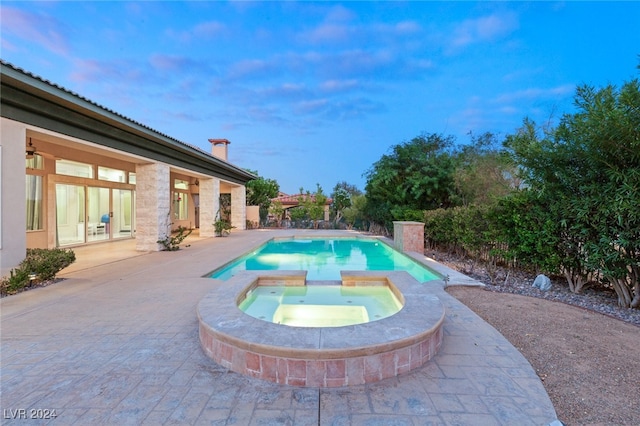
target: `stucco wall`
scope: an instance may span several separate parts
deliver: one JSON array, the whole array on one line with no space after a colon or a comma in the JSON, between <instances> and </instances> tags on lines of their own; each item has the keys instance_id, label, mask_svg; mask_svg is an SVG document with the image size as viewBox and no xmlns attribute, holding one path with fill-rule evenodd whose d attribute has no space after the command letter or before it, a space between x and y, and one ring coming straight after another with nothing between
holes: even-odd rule
<instances>
[{"instance_id":1,"label":"stucco wall","mask_svg":"<svg viewBox=\"0 0 640 426\"><path fill-rule=\"evenodd\" d=\"M26 218L25 185L26 178L25 163L25 153L26 125L2 117L0 124L1 129L0 136L0 180L1 184L0 199L0 269L3 276L7 275L11 268L15 267L24 259L26 252Z\"/></svg>"},{"instance_id":2,"label":"stucco wall","mask_svg":"<svg viewBox=\"0 0 640 426\"><path fill-rule=\"evenodd\" d=\"M255 226L258 226L260 222L259 206L247 206L246 209L246 219L247 221L252 223L254 227Z\"/></svg>"}]
</instances>

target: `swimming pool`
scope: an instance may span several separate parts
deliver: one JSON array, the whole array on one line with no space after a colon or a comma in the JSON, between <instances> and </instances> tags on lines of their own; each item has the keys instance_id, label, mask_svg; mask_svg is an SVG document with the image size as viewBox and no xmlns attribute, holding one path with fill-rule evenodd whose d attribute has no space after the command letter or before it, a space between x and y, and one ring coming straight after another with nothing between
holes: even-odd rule
<instances>
[{"instance_id":1,"label":"swimming pool","mask_svg":"<svg viewBox=\"0 0 640 426\"><path fill-rule=\"evenodd\" d=\"M381 241L373 238L325 238L321 239L311 238L294 238L290 239L275 239L268 242L247 255L241 257L219 269L212 272L209 277L226 281L239 271L248 270L307 270L307 280L340 280L340 271L345 270L368 271L406 271L420 282L441 279L439 275Z\"/></svg>"}]
</instances>

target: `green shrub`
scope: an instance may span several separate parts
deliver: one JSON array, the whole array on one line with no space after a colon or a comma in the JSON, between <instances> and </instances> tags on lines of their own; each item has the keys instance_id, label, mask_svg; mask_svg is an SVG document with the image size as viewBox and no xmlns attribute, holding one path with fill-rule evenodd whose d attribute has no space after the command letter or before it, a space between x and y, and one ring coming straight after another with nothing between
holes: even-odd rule
<instances>
[{"instance_id":1,"label":"green shrub","mask_svg":"<svg viewBox=\"0 0 640 426\"><path fill-rule=\"evenodd\" d=\"M176 251L180 249L180 245L193 231L193 229L189 229L180 225L177 230L175 235L166 235L163 239L157 240L157 243L161 244L165 247L163 251Z\"/></svg>"},{"instance_id":2,"label":"green shrub","mask_svg":"<svg viewBox=\"0 0 640 426\"><path fill-rule=\"evenodd\" d=\"M29 284L29 272L18 268L10 270L10 276L3 278L0 282L0 294L3 296L10 294L14 294L18 292Z\"/></svg>"},{"instance_id":3,"label":"green shrub","mask_svg":"<svg viewBox=\"0 0 640 426\"><path fill-rule=\"evenodd\" d=\"M233 228L235 228L228 221L222 220L217 220L214 224L214 229L215 235L219 237L228 236Z\"/></svg>"},{"instance_id":4,"label":"green shrub","mask_svg":"<svg viewBox=\"0 0 640 426\"><path fill-rule=\"evenodd\" d=\"M2 295L13 294L18 292L29 285L31 281L40 282L53 280L60 271L71 264L76 261L75 253L71 250L55 248L56 249L27 249L26 258L22 261L18 267L10 271L9 277L3 278L0 282L0 291Z\"/></svg>"},{"instance_id":5,"label":"green shrub","mask_svg":"<svg viewBox=\"0 0 640 426\"><path fill-rule=\"evenodd\" d=\"M61 270L70 265L76 260L75 254L72 250L56 248L54 249L28 249L26 259L21 263L20 268L25 270L28 273L34 273L39 281L46 281L54 279Z\"/></svg>"}]
</instances>

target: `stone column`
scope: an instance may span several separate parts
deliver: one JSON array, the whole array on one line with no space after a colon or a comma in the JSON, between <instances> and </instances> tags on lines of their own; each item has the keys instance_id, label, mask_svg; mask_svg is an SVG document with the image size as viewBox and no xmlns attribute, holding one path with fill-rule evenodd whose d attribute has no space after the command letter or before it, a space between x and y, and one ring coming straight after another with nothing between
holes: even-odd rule
<instances>
[{"instance_id":1,"label":"stone column","mask_svg":"<svg viewBox=\"0 0 640 426\"><path fill-rule=\"evenodd\" d=\"M168 165L160 163L136 165L136 251L159 251L164 247L156 242L168 235L171 231L170 202L170 169Z\"/></svg>"},{"instance_id":2,"label":"stone column","mask_svg":"<svg viewBox=\"0 0 640 426\"><path fill-rule=\"evenodd\" d=\"M424 223L407 221L394 221L394 244L396 248L404 252L416 252L422 254L424 253Z\"/></svg>"},{"instance_id":3,"label":"stone column","mask_svg":"<svg viewBox=\"0 0 640 426\"><path fill-rule=\"evenodd\" d=\"M216 178L200 178L200 184L199 188L200 192L200 237L215 237L214 222L216 221L220 206L219 202L220 196L220 180Z\"/></svg>"},{"instance_id":4,"label":"stone column","mask_svg":"<svg viewBox=\"0 0 640 426\"><path fill-rule=\"evenodd\" d=\"M236 186L231 189L231 225L235 227L235 229L240 230L246 230L246 190L245 186Z\"/></svg>"}]
</instances>

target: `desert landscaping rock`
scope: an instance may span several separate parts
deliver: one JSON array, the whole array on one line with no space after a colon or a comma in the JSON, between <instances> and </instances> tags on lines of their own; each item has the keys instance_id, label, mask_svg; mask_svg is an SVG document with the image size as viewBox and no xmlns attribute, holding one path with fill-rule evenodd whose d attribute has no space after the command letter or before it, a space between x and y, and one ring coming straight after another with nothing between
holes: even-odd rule
<instances>
[{"instance_id":1,"label":"desert landscaping rock","mask_svg":"<svg viewBox=\"0 0 640 426\"><path fill-rule=\"evenodd\" d=\"M640 336L640 310L618 307L614 291L604 288L587 288L580 294L571 293L561 280L557 280L549 291L544 292L532 286L532 279L527 273L509 272L500 270L498 284L491 285L491 276L481 267L477 267L470 274L468 262L442 253L437 253L439 261L486 284L484 288L448 287L447 291L465 304L504 335L531 363L552 400L559 419L566 425L640 425L640 410L635 409L640 372L637 367Z\"/></svg>"}]
</instances>

